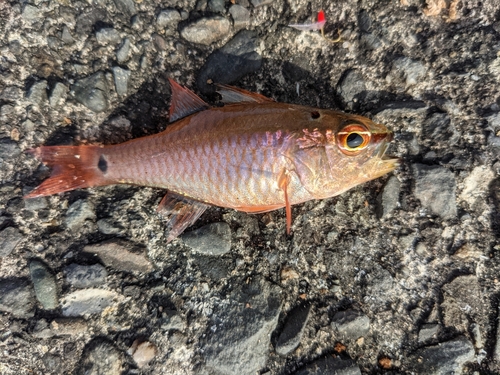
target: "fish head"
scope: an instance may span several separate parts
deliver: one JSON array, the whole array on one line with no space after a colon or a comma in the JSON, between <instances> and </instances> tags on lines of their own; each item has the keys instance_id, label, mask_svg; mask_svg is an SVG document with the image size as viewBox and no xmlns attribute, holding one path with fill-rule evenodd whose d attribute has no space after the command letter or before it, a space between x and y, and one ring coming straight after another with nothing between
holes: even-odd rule
<instances>
[{"instance_id":1,"label":"fish head","mask_svg":"<svg viewBox=\"0 0 500 375\"><path fill-rule=\"evenodd\" d=\"M370 119L360 116L341 114L334 112L327 114L323 112L322 117L323 121L322 126L315 129L315 139L322 140L311 147L305 147L297 153L296 169L303 186L317 199L335 196L360 184L380 177L394 170L399 164L398 159L385 154L393 137L393 133L383 125L372 122Z\"/></svg>"}]
</instances>

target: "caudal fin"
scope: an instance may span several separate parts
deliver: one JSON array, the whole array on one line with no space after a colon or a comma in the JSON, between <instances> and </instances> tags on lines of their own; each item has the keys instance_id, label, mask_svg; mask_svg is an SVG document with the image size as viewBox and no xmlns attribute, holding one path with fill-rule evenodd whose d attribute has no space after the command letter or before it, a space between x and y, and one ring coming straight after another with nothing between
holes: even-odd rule
<instances>
[{"instance_id":1,"label":"caudal fin","mask_svg":"<svg viewBox=\"0 0 500 375\"><path fill-rule=\"evenodd\" d=\"M106 178L104 174L106 172L107 164L105 159L101 158L103 148L99 146L44 146L27 151L42 162L53 169L50 177L28 194L24 198L32 198L50 195L80 188L92 187L112 184L113 182Z\"/></svg>"}]
</instances>

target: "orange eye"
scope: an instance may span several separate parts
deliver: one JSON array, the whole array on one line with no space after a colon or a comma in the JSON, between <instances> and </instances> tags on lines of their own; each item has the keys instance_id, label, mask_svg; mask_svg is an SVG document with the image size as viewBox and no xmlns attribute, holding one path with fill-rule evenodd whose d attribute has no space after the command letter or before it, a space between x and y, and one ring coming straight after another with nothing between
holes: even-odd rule
<instances>
[{"instance_id":1,"label":"orange eye","mask_svg":"<svg viewBox=\"0 0 500 375\"><path fill-rule=\"evenodd\" d=\"M344 127L337 134L337 142L338 146L342 152L348 155L354 155L358 153L365 148L366 148L370 141L371 137L371 132L363 126L358 124L352 124Z\"/></svg>"}]
</instances>

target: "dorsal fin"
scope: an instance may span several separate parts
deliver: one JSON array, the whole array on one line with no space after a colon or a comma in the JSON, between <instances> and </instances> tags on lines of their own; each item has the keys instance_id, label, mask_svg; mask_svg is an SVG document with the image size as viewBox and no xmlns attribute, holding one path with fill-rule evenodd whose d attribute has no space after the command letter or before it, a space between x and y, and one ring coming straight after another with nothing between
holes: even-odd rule
<instances>
[{"instance_id":1,"label":"dorsal fin","mask_svg":"<svg viewBox=\"0 0 500 375\"><path fill-rule=\"evenodd\" d=\"M179 119L187 116L196 112L209 108L209 105L190 90L183 87L176 83L173 79L169 78L169 82L171 87L172 94L169 115L169 122L173 122Z\"/></svg>"},{"instance_id":2,"label":"dorsal fin","mask_svg":"<svg viewBox=\"0 0 500 375\"><path fill-rule=\"evenodd\" d=\"M270 102L274 102L274 100L263 95L255 93L239 88L222 84L216 84L216 90L222 97L222 102L226 104L238 103L245 102L254 102L261 103Z\"/></svg>"}]
</instances>

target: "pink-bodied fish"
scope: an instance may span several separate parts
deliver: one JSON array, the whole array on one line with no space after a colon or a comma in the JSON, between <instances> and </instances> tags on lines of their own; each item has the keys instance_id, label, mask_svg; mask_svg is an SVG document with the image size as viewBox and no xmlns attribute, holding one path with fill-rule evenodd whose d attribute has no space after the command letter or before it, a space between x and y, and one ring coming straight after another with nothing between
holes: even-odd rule
<instances>
[{"instance_id":1,"label":"pink-bodied fish","mask_svg":"<svg viewBox=\"0 0 500 375\"><path fill-rule=\"evenodd\" d=\"M292 224L291 206L305 201L332 197L362 183L379 177L395 169L398 164L397 159L384 156L393 135L384 125L374 123L367 118L335 111L276 102L264 96L228 86L218 86L226 106L211 107L192 92L169 80L172 87L172 100L169 119L171 123L163 132L115 145L43 146L29 151L52 169L52 175L26 197L39 197L76 189L114 184L131 184L169 189L158 209L160 213L169 215L170 232L167 241L174 239L187 227L196 221L210 204L251 213L266 212L286 207L288 233Z\"/></svg>"}]
</instances>

